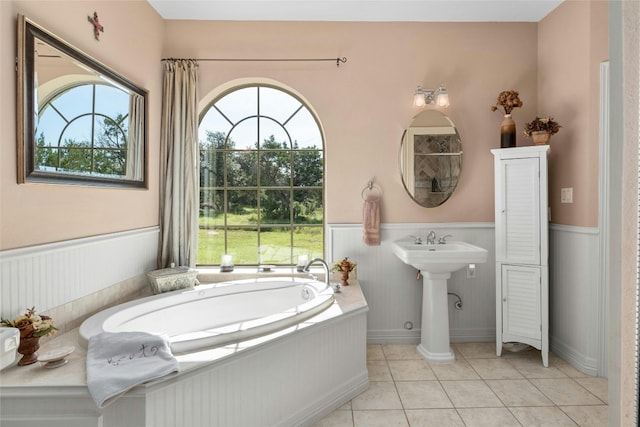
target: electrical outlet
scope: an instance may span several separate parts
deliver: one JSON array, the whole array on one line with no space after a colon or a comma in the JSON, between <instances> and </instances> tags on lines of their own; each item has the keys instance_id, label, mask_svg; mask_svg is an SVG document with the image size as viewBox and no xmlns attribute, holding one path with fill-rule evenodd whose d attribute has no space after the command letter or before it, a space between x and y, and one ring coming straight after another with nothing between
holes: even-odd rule
<instances>
[{"instance_id":1,"label":"electrical outlet","mask_svg":"<svg viewBox=\"0 0 640 427\"><path fill-rule=\"evenodd\" d=\"M573 203L573 188L571 187L569 188L561 188L561 203Z\"/></svg>"},{"instance_id":2,"label":"electrical outlet","mask_svg":"<svg viewBox=\"0 0 640 427\"><path fill-rule=\"evenodd\" d=\"M469 279L476 278L476 265L474 264L468 264L467 273L467 278Z\"/></svg>"}]
</instances>

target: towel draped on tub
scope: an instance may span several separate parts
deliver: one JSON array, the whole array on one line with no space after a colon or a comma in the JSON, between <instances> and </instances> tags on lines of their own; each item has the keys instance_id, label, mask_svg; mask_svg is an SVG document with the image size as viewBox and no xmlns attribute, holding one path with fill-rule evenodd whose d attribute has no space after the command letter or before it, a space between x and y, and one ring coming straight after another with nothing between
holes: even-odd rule
<instances>
[{"instance_id":1,"label":"towel draped on tub","mask_svg":"<svg viewBox=\"0 0 640 427\"><path fill-rule=\"evenodd\" d=\"M103 332L90 338L88 346L87 359L87 386L92 397L100 408L106 407L133 387L167 375L179 371L179 364L170 351L168 336L139 332L121 332L117 333Z\"/></svg>"}]
</instances>

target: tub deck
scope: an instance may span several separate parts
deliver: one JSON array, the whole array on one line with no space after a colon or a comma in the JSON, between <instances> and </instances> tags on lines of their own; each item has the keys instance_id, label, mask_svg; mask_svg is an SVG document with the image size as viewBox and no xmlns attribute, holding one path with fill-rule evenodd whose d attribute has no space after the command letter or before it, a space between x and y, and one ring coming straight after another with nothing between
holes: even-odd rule
<instances>
[{"instance_id":1,"label":"tub deck","mask_svg":"<svg viewBox=\"0 0 640 427\"><path fill-rule=\"evenodd\" d=\"M180 373L136 387L108 407L100 410L91 398L86 387L86 351L79 343L78 328L53 338L42 345L40 353L62 346L75 346L75 351L66 359L70 362L61 368L45 369L38 363L24 367L12 366L1 371L0 405L3 409L0 419L0 424L10 426L45 419L48 426L141 426L186 425L194 426L235 425L250 425L256 421L273 425L310 425L368 388L366 361L366 314L369 308L356 280L349 287L343 287L332 306L321 313L295 326L258 338L221 347L176 356L180 366ZM238 396L243 397L239 403L233 400ZM206 400L203 406L198 400Z\"/></svg>"}]
</instances>

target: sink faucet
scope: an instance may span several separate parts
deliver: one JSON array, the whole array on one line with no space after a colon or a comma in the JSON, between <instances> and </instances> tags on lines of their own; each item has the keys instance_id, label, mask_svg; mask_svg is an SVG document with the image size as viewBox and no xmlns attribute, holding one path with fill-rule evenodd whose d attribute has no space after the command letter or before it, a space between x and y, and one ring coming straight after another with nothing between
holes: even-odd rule
<instances>
[{"instance_id":1,"label":"sink faucet","mask_svg":"<svg viewBox=\"0 0 640 427\"><path fill-rule=\"evenodd\" d=\"M327 287L331 287L329 273L329 269L328 265L325 260L324 260L320 258L314 258L307 263L303 270L305 272L309 272L310 266L315 263L318 262L323 266L325 277L325 283ZM339 285L336 285L335 291L338 292L339 290ZM313 278L316 279L315 276L312 275Z\"/></svg>"},{"instance_id":2,"label":"sink faucet","mask_svg":"<svg viewBox=\"0 0 640 427\"><path fill-rule=\"evenodd\" d=\"M436 240L436 235L434 231L432 229L428 234L426 238L426 244L435 244Z\"/></svg>"}]
</instances>

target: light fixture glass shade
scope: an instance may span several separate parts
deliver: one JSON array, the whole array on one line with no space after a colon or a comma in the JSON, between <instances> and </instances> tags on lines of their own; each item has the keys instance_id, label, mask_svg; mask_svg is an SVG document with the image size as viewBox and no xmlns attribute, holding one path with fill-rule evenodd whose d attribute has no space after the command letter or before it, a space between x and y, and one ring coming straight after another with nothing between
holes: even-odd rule
<instances>
[{"instance_id":1,"label":"light fixture glass shade","mask_svg":"<svg viewBox=\"0 0 640 427\"><path fill-rule=\"evenodd\" d=\"M444 93L440 93L437 98L437 103L438 107L448 108L450 104L449 101L448 93L447 95L446 90Z\"/></svg>"},{"instance_id":2,"label":"light fixture glass shade","mask_svg":"<svg viewBox=\"0 0 640 427\"><path fill-rule=\"evenodd\" d=\"M425 105L425 96L422 92L420 87L419 86L414 95L413 103L415 107L421 107Z\"/></svg>"}]
</instances>

